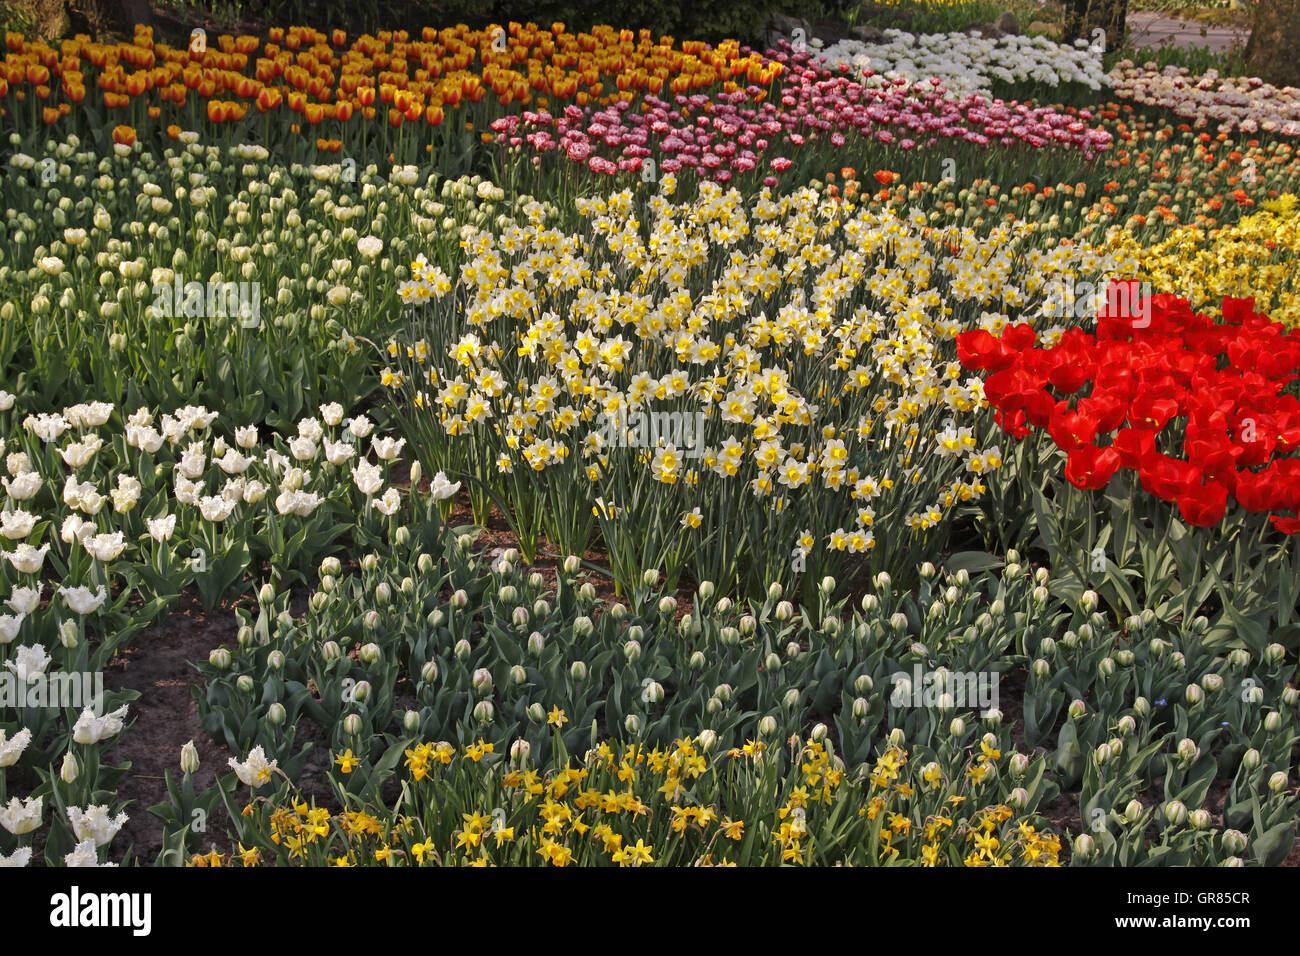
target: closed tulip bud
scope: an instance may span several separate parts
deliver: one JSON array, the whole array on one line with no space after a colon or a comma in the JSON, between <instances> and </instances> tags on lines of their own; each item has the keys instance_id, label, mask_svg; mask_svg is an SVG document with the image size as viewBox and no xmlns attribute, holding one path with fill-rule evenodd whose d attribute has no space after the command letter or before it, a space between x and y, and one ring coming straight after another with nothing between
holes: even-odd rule
<instances>
[{"instance_id":1,"label":"closed tulip bud","mask_svg":"<svg viewBox=\"0 0 1300 956\"><path fill-rule=\"evenodd\" d=\"M543 653L545 646L545 637L539 632L534 631L530 634L527 644L528 651L532 656L537 657Z\"/></svg>"},{"instance_id":2,"label":"closed tulip bud","mask_svg":"<svg viewBox=\"0 0 1300 956\"><path fill-rule=\"evenodd\" d=\"M1142 611L1139 615L1142 629L1151 627L1156 621L1156 615L1153 609L1147 608Z\"/></svg>"},{"instance_id":3,"label":"closed tulip bud","mask_svg":"<svg viewBox=\"0 0 1300 956\"><path fill-rule=\"evenodd\" d=\"M696 651L692 653L688 663L692 670L701 670L707 665L707 660L703 652Z\"/></svg>"},{"instance_id":4,"label":"closed tulip bud","mask_svg":"<svg viewBox=\"0 0 1300 956\"><path fill-rule=\"evenodd\" d=\"M386 582L379 582L376 586L374 592L376 602L380 604L387 604L391 599L391 586Z\"/></svg>"},{"instance_id":5,"label":"closed tulip bud","mask_svg":"<svg viewBox=\"0 0 1300 956\"><path fill-rule=\"evenodd\" d=\"M1212 822L1211 815L1206 809L1198 809L1191 812L1188 817L1188 821L1193 829L1201 830L1209 828Z\"/></svg>"},{"instance_id":6,"label":"closed tulip bud","mask_svg":"<svg viewBox=\"0 0 1300 956\"><path fill-rule=\"evenodd\" d=\"M965 732L965 721L961 718L954 718L950 724L949 730L952 737L961 737Z\"/></svg>"},{"instance_id":7,"label":"closed tulip bud","mask_svg":"<svg viewBox=\"0 0 1300 956\"><path fill-rule=\"evenodd\" d=\"M641 657L642 651L642 647L639 641L633 640L625 642L623 650L625 657L629 663L633 663Z\"/></svg>"},{"instance_id":8,"label":"closed tulip bud","mask_svg":"<svg viewBox=\"0 0 1300 956\"><path fill-rule=\"evenodd\" d=\"M266 605L273 603L275 599L275 590L271 584L267 583L262 586L259 591L259 600L261 604Z\"/></svg>"},{"instance_id":9,"label":"closed tulip bud","mask_svg":"<svg viewBox=\"0 0 1300 956\"><path fill-rule=\"evenodd\" d=\"M1026 755L1019 753L1015 753L1011 755L1009 766L1013 778L1019 779L1027 773L1029 765L1029 759Z\"/></svg>"},{"instance_id":10,"label":"closed tulip bud","mask_svg":"<svg viewBox=\"0 0 1300 956\"><path fill-rule=\"evenodd\" d=\"M1170 659L1175 669L1181 669L1185 668L1186 662L1184 653L1178 652L1174 652Z\"/></svg>"},{"instance_id":11,"label":"closed tulip bud","mask_svg":"<svg viewBox=\"0 0 1300 956\"><path fill-rule=\"evenodd\" d=\"M1075 699L1069 705L1067 711L1069 717L1075 719L1081 718L1086 712L1086 706L1085 702L1079 699Z\"/></svg>"},{"instance_id":12,"label":"closed tulip bud","mask_svg":"<svg viewBox=\"0 0 1300 956\"><path fill-rule=\"evenodd\" d=\"M1265 662L1271 664L1277 664L1283 661L1286 655L1286 650L1283 644L1277 643L1271 643L1265 649L1262 656Z\"/></svg>"},{"instance_id":13,"label":"closed tulip bud","mask_svg":"<svg viewBox=\"0 0 1300 956\"><path fill-rule=\"evenodd\" d=\"M1112 738L1107 744L1112 759L1116 759L1123 754L1124 747L1124 741L1119 738Z\"/></svg>"},{"instance_id":14,"label":"closed tulip bud","mask_svg":"<svg viewBox=\"0 0 1300 956\"><path fill-rule=\"evenodd\" d=\"M856 693L861 694L866 694L873 690L874 686L874 682L871 676L867 674L862 674L857 677L854 682L854 688Z\"/></svg>"},{"instance_id":15,"label":"closed tulip bud","mask_svg":"<svg viewBox=\"0 0 1300 956\"><path fill-rule=\"evenodd\" d=\"M377 570L379 566L379 557L375 554L371 553L362 557L360 564L361 569L365 572L373 572Z\"/></svg>"},{"instance_id":16,"label":"closed tulip bud","mask_svg":"<svg viewBox=\"0 0 1300 956\"><path fill-rule=\"evenodd\" d=\"M663 596L658 603L658 609L660 614L664 616L669 616L675 613L677 605L676 599L672 596Z\"/></svg>"},{"instance_id":17,"label":"closed tulip bud","mask_svg":"<svg viewBox=\"0 0 1300 956\"><path fill-rule=\"evenodd\" d=\"M1099 598L1098 593L1090 589L1084 591L1080 599L1080 608L1086 613L1092 613L1098 606Z\"/></svg>"},{"instance_id":18,"label":"closed tulip bud","mask_svg":"<svg viewBox=\"0 0 1300 956\"><path fill-rule=\"evenodd\" d=\"M945 606L942 601L936 600L931 604L927 610L927 617L933 620L942 617L945 612Z\"/></svg>"},{"instance_id":19,"label":"closed tulip bud","mask_svg":"<svg viewBox=\"0 0 1300 956\"><path fill-rule=\"evenodd\" d=\"M1032 665L1032 671L1035 677L1042 679L1047 679L1051 673L1051 668L1049 662L1041 658L1037 658Z\"/></svg>"},{"instance_id":20,"label":"closed tulip bud","mask_svg":"<svg viewBox=\"0 0 1300 956\"><path fill-rule=\"evenodd\" d=\"M531 746L529 742L522 738L517 738L511 745L509 753L511 762L517 765L525 764L528 760L531 754Z\"/></svg>"},{"instance_id":21,"label":"closed tulip bud","mask_svg":"<svg viewBox=\"0 0 1300 956\"><path fill-rule=\"evenodd\" d=\"M722 701L715 696L708 697L705 707L706 713L713 716L721 712L724 706Z\"/></svg>"},{"instance_id":22,"label":"closed tulip bud","mask_svg":"<svg viewBox=\"0 0 1300 956\"><path fill-rule=\"evenodd\" d=\"M1085 641L1089 641L1092 639L1094 631L1093 625L1086 623L1082 623L1077 630L1077 635L1080 640Z\"/></svg>"},{"instance_id":23,"label":"closed tulip bud","mask_svg":"<svg viewBox=\"0 0 1300 956\"><path fill-rule=\"evenodd\" d=\"M1188 816L1188 812L1186 807L1180 800L1174 800L1165 804L1163 811L1166 819L1172 826L1179 826L1185 823Z\"/></svg>"},{"instance_id":24,"label":"closed tulip bud","mask_svg":"<svg viewBox=\"0 0 1300 956\"><path fill-rule=\"evenodd\" d=\"M196 772L200 765L200 758L193 740L191 740L181 747L180 764L183 773L190 774Z\"/></svg>"},{"instance_id":25,"label":"closed tulip bud","mask_svg":"<svg viewBox=\"0 0 1300 956\"><path fill-rule=\"evenodd\" d=\"M798 689L792 688L786 692L783 698L782 703L783 708L787 710L792 710L797 707L800 701L800 693Z\"/></svg>"},{"instance_id":26,"label":"closed tulip bud","mask_svg":"<svg viewBox=\"0 0 1300 956\"><path fill-rule=\"evenodd\" d=\"M478 668L473 671L471 679L472 686L476 692L481 696L485 696L493 691L494 687L494 682L491 674L489 670L485 668Z\"/></svg>"},{"instance_id":27,"label":"closed tulip bud","mask_svg":"<svg viewBox=\"0 0 1300 956\"><path fill-rule=\"evenodd\" d=\"M252 644L254 635L253 629L247 625L242 625L237 632L237 640L240 646L247 649Z\"/></svg>"},{"instance_id":28,"label":"closed tulip bud","mask_svg":"<svg viewBox=\"0 0 1300 956\"><path fill-rule=\"evenodd\" d=\"M1275 712L1270 712L1265 717L1263 723L1264 728L1267 732L1274 733L1281 727L1281 717L1279 713ZM1256 687L1251 689L1250 693L1257 694L1259 699L1249 701L1252 703L1257 703L1262 702L1263 693L1262 688Z\"/></svg>"},{"instance_id":29,"label":"closed tulip bud","mask_svg":"<svg viewBox=\"0 0 1300 956\"><path fill-rule=\"evenodd\" d=\"M822 593L828 596L832 594L836 587L837 583L834 577L829 575L822 578L820 585L820 589Z\"/></svg>"},{"instance_id":30,"label":"closed tulip bud","mask_svg":"<svg viewBox=\"0 0 1300 956\"><path fill-rule=\"evenodd\" d=\"M1189 764L1195 761L1199 756L1200 752L1199 748L1195 742L1189 738L1183 738L1177 746L1176 751L1179 758L1185 764Z\"/></svg>"},{"instance_id":31,"label":"closed tulip bud","mask_svg":"<svg viewBox=\"0 0 1300 956\"><path fill-rule=\"evenodd\" d=\"M367 681L358 681L353 690L355 700L359 702L364 702L371 696L372 690L371 684Z\"/></svg>"},{"instance_id":32,"label":"closed tulip bud","mask_svg":"<svg viewBox=\"0 0 1300 956\"><path fill-rule=\"evenodd\" d=\"M313 593L309 599L309 606L312 611L319 612L324 606L329 599L329 595L323 591L318 591Z\"/></svg>"},{"instance_id":33,"label":"closed tulip bud","mask_svg":"<svg viewBox=\"0 0 1300 956\"><path fill-rule=\"evenodd\" d=\"M628 714L624 721L625 730L634 737L640 733L641 725L641 720L639 716L635 714Z\"/></svg>"},{"instance_id":34,"label":"closed tulip bud","mask_svg":"<svg viewBox=\"0 0 1300 956\"><path fill-rule=\"evenodd\" d=\"M503 585L498 590L497 595L498 601L504 604L513 604L517 601L518 593L516 588L512 585Z\"/></svg>"},{"instance_id":35,"label":"closed tulip bud","mask_svg":"<svg viewBox=\"0 0 1300 956\"><path fill-rule=\"evenodd\" d=\"M1136 615L1129 615L1124 622L1124 627L1129 631L1142 631L1142 621L1140 617Z\"/></svg>"},{"instance_id":36,"label":"closed tulip bud","mask_svg":"<svg viewBox=\"0 0 1300 956\"><path fill-rule=\"evenodd\" d=\"M587 665L583 661L579 660L572 663L570 669L570 675L573 680L577 682L582 682L586 680L588 675Z\"/></svg>"},{"instance_id":37,"label":"closed tulip bud","mask_svg":"<svg viewBox=\"0 0 1300 956\"><path fill-rule=\"evenodd\" d=\"M1202 703L1205 695L1203 690L1198 684L1189 684L1185 690L1185 699L1188 705L1194 707Z\"/></svg>"},{"instance_id":38,"label":"closed tulip bud","mask_svg":"<svg viewBox=\"0 0 1300 956\"><path fill-rule=\"evenodd\" d=\"M750 635L754 634L757 626L757 621L755 617L751 615L743 615L739 623L739 628L742 635Z\"/></svg>"},{"instance_id":39,"label":"closed tulip bud","mask_svg":"<svg viewBox=\"0 0 1300 956\"><path fill-rule=\"evenodd\" d=\"M539 619L543 619L549 616L551 608L547 601L540 598L534 602L532 610L533 616ZM615 605L615 607L621 607L621 605Z\"/></svg>"},{"instance_id":40,"label":"closed tulip bud","mask_svg":"<svg viewBox=\"0 0 1300 956\"><path fill-rule=\"evenodd\" d=\"M589 582L585 582L578 590L578 596L581 601L589 604L595 601L596 595L596 591L594 585Z\"/></svg>"},{"instance_id":41,"label":"closed tulip bud","mask_svg":"<svg viewBox=\"0 0 1300 956\"><path fill-rule=\"evenodd\" d=\"M256 687L256 683L250 675L240 675L236 682L237 689L242 693L249 694L253 692Z\"/></svg>"},{"instance_id":42,"label":"closed tulip bud","mask_svg":"<svg viewBox=\"0 0 1300 956\"><path fill-rule=\"evenodd\" d=\"M1203 688L1208 692L1214 693L1220 691L1225 683L1221 675L1211 673L1203 676L1200 683Z\"/></svg>"},{"instance_id":43,"label":"closed tulip bud","mask_svg":"<svg viewBox=\"0 0 1300 956\"><path fill-rule=\"evenodd\" d=\"M362 620L363 626L366 630L371 631L376 630L381 622L381 618L377 610L368 610L363 616Z\"/></svg>"},{"instance_id":44,"label":"closed tulip bud","mask_svg":"<svg viewBox=\"0 0 1300 956\"><path fill-rule=\"evenodd\" d=\"M468 659L472 652L472 648L468 640L462 638L453 646L453 652L457 659L463 661Z\"/></svg>"},{"instance_id":45,"label":"closed tulip bud","mask_svg":"<svg viewBox=\"0 0 1300 956\"><path fill-rule=\"evenodd\" d=\"M892 747L902 747L906 742L906 736L905 732L902 728L894 727L886 736L886 743Z\"/></svg>"},{"instance_id":46,"label":"closed tulip bud","mask_svg":"<svg viewBox=\"0 0 1300 956\"><path fill-rule=\"evenodd\" d=\"M643 584L648 588L654 589L658 586L660 579L659 570L651 568L644 571L642 575Z\"/></svg>"},{"instance_id":47,"label":"closed tulip bud","mask_svg":"<svg viewBox=\"0 0 1300 956\"><path fill-rule=\"evenodd\" d=\"M724 645L729 646L733 646L739 642L739 631L733 627L727 626L721 628L719 632L719 638Z\"/></svg>"},{"instance_id":48,"label":"closed tulip bud","mask_svg":"<svg viewBox=\"0 0 1300 956\"><path fill-rule=\"evenodd\" d=\"M1126 715L1120 718L1117 728L1120 734L1124 736L1130 736L1134 734L1136 729L1136 720L1130 715Z\"/></svg>"},{"instance_id":49,"label":"closed tulip bud","mask_svg":"<svg viewBox=\"0 0 1300 956\"><path fill-rule=\"evenodd\" d=\"M1145 809L1142 803L1138 799L1133 799L1126 805L1123 816L1126 822L1130 824L1137 823L1141 818Z\"/></svg>"},{"instance_id":50,"label":"closed tulip bud","mask_svg":"<svg viewBox=\"0 0 1300 956\"><path fill-rule=\"evenodd\" d=\"M1100 677L1104 679L1110 677L1115 672L1115 661L1109 657L1105 657L1098 663L1098 672Z\"/></svg>"},{"instance_id":51,"label":"closed tulip bud","mask_svg":"<svg viewBox=\"0 0 1300 956\"><path fill-rule=\"evenodd\" d=\"M1046 587L1040 585L1034 588L1031 596L1034 603L1040 607L1046 604L1050 596L1049 591Z\"/></svg>"},{"instance_id":52,"label":"closed tulip bud","mask_svg":"<svg viewBox=\"0 0 1300 956\"><path fill-rule=\"evenodd\" d=\"M865 594L860 602L863 612L869 614L874 613L879 607L879 599L873 594Z\"/></svg>"},{"instance_id":53,"label":"closed tulip bud","mask_svg":"<svg viewBox=\"0 0 1300 956\"><path fill-rule=\"evenodd\" d=\"M1039 649L1039 653L1044 657L1050 657L1054 652L1057 645L1055 640L1050 637L1046 637L1040 642Z\"/></svg>"},{"instance_id":54,"label":"closed tulip bud","mask_svg":"<svg viewBox=\"0 0 1300 956\"><path fill-rule=\"evenodd\" d=\"M773 672L781 670L781 659L774 653L769 653L764 660L764 667L766 671Z\"/></svg>"},{"instance_id":55,"label":"closed tulip bud","mask_svg":"<svg viewBox=\"0 0 1300 956\"><path fill-rule=\"evenodd\" d=\"M955 578L957 585L963 588L969 585L970 581L969 571L963 568L956 573Z\"/></svg>"},{"instance_id":56,"label":"closed tulip bud","mask_svg":"<svg viewBox=\"0 0 1300 956\"><path fill-rule=\"evenodd\" d=\"M1300 702L1300 689L1289 685L1282 690L1282 699L1283 703L1290 707L1296 707Z\"/></svg>"},{"instance_id":57,"label":"closed tulip bud","mask_svg":"<svg viewBox=\"0 0 1300 956\"><path fill-rule=\"evenodd\" d=\"M451 595L450 602L451 606L456 609L463 609L469 604L469 598L466 592L462 589L458 589Z\"/></svg>"},{"instance_id":58,"label":"closed tulip bud","mask_svg":"<svg viewBox=\"0 0 1300 956\"><path fill-rule=\"evenodd\" d=\"M74 783L80 774L80 769L78 761L72 753L68 751L63 759L60 771L60 778L66 784L70 785Z\"/></svg>"},{"instance_id":59,"label":"closed tulip bud","mask_svg":"<svg viewBox=\"0 0 1300 956\"><path fill-rule=\"evenodd\" d=\"M515 685L521 685L527 681L527 673L524 667L520 665L513 665L509 671L511 682Z\"/></svg>"},{"instance_id":60,"label":"closed tulip bud","mask_svg":"<svg viewBox=\"0 0 1300 956\"><path fill-rule=\"evenodd\" d=\"M338 558L331 556L322 560L320 567L320 571L322 575L331 575L337 577L341 572L341 564Z\"/></svg>"},{"instance_id":61,"label":"closed tulip bud","mask_svg":"<svg viewBox=\"0 0 1300 956\"><path fill-rule=\"evenodd\" d=\"M573 626L573 632L575 636L580 639L584 638L592 634L594 627L592 620L586 616L579 616L574 619Z\"/></svg>"},{"instance_id":62,"label":"closed tulip bud","mask_svg":"<svg viewBox=\"0 0 1300 956\"><path fill-rule=\"evenodd\" d=\"M1126 649L1121 649L1115 653L1114 657L1118 665L1124 667L1128 667L1133 664L1135 657L1133 651Z\"/></svg>"},{"instance_id":63,"label":"closed tulip bud","mask_svg":"<svg viewBox=\"0 0 1300 956\"><path fill-rule=\"evenodd\" d=\"M759 721L758 728L759 735L763 737L771 737L776 731L777 726L775 718L769 715L764 717Z\"/></svg>"},{"instance_id":64,"label":"closed tulip bud","mask_svg":"<svg viewBox=\"0 0 1300 956\"><path fill-rule=\"evenodd\" d=\"M536 723L541 724L546 721L546 711L541 703L535 702L528 706L526 713L530 720Z\"/></svg>"},{"instance_id":65,"label":"closed tulip bud","mask_svg":"<svg viewBox=\"0 0 1300 956\"><path fill-rule=\"evenodd\" d=\"M822 623L822 632L828 636L834 637L838 635L841 628L841 624L839 618L833 615L825 618Z\"/></svg>"},{"instance_id":66,"label":"closed tulip bud","mask_svg":"<svg viewBox=\"0 0 1300 956\"><path fill-rule=\"evenodd\" d=\"M1029 803L1029 792L1020 786L1012 790L1008 798L1008 803L1013 807L1020 810L1026 809Z\"/></svg>"},{"instance_id":67,"label":"closed tulip bud","mask_svg":"<svg viewBox=\"0 0 1300 956\"><path fill-rule=\"evenodd\" d=\"M422 681L428 684L431 684L437 681L439 674L439 667L437 661L431 660L423 665L420 672Z\"/></svg>"},{"instance_id":68,"label":"closed tulip bud","mask_svg":"<svg viewBox=\"0 0 1300 956\"><path fill-rule=\"evenodd\" d=\"M906 615L900 612L896 612L889 620L889 624L896 634L901 634L905 632L908 626L908 621Z\"/></svg>"},{"instance_id":69,"label":"closed tulip bud","mask_svg":"<svg viewBox=\"0 0 1300 956\"><path fill-rule=\"evenodd\" d=\"M487 700L480 700L474 707L472 713L475 720L482 724L487 724L492 722L495 713L493 704Z\"/></svg>"},{"instance_id":70,"label":"closed tulip bud","mask_svg":"<svg viewBox=\"0 0 1300 956\"><path fill-rule=\"evenodd\" d=\"M418 729L420 725L420 715L417 711L409 709L405 711L403 718L403 727L406 732L413 735Z\"/></svg>"},{"instance_id":71,"label":"closed tulip bud","mask_svg":"<svg viewBox=\"0 0 1300 956\"><path fill-rule=\"evenodd\" d=\"M515 627L521 628L528 625L530 619L528 609L521 606L516 608L512 611L511 620Z\"/></svg>"},{"instance_id":72,"label":"closed tulip bud","mask_svg":"<svg viewBox=\"0 0 1300 956\"><path fill-rule=\"evenodd\" d=\"M576 573L580 567L581 560L578 556L570 555L564 559L563 566L563 571L568 575L572 575Z\"/></svg>"},{"instance_id":73,"label":"closed tulip bud","mask_svg":"<svg viewBox=\"0 0 1300 956\"><path fill-rule=\"evenodd\" d=\"M1074 839L1073 844L1074 854L1083 859L1090 859L1095 856L1097 851L1094 839L1090 836L1086 834L1082 834Z\"/></svg>"},{"instance_id":74,"label":"closed tulip bud","mask_svg":"<svg viewBox=\"0 0 1300 956\"><path fill-rule=\"evenodd\" d=\"M714 696L725 702L730 702L734 694L734 688L729 684L724 683L717 686L713 692Z\"/></svg>"},{"instance_id":75,"label":"closed tulip bud","mask_svg":"<svg viewBox=\"0 0 1300 956\"><path fill-rule=\"evenodd\" d=\"M1094 751L1093 758L1094 764L1099 767L1105 766L1112 758L1110 747L1105 744L1097 746Z\"/></svg>"},{"instance_id":76,"label":"closed tulip bud","mask_svg":"<svg viewBox=\"0 0 1300 956\"><path fill-rule=\"evenodd\" d=\"M691 614L684 614L678 623L678 631L683 634L688 634L692 628L693 618Z\"/></svg>"},{"instance_id":77,"label":"closed tulip bud","mask_svg":"<svg viewBox=\"0 0 1300 956\"><path fill-rule=\"evenodd\" d=\"M1258 768L1262 761L1262 756L1259 750L1250 747L1242 756L1242 766L1249 770L1254 770Z\"/></svg>"},{"instance_id":78,"label":"closed tulip bud","mask_svg":"<svg viewBox=\"0 0 1300 956\"><path fill-rule=\"evenodd\" d=\"M1245 649L1238 648L1230 652L1227 657L1227 662L1230 667L1234 669L1245 669L1251 663L1251 654ZM1268 653L1266 648L1265 654Z\"/></svg>"},{"instance_id":79,"label":"closed tulip bud","mask_svg":"<svg viewBox=\"0 0 1300 956\"><path fill-rule=\"evenodd\" d=\"M367 643L360 648L358 652L359 659L363 664L372 665L381 661L383 656L382 650L378 644L372 643Z\"/></svg>"},{"instance_id":80,"label":"closed tulip bud","mask_svg":"<svg viewBox=\"0 0 1300 956\"><path fill-rule=\"evenodd\" d=\"M767 593L769 601L774 602L779 601L783 594L783 588L779 582L772 582L769 586Z\"/></svg>"},{"instance_id":81,"label":"closed tulip bud","mask_svg":"<svg viewBox=\"0 0 1300 956\"><path fill-rule=\"evenodd\" d=\"M421 553L418 558L416 564L418 570L421 574L426 575L432 571L433 567L433 559L428 553Z\"/></svg>"},{"instance_id":82,"label":"closed tulip bud","mask_svg":"<svg viewBox=\"0 0 1300 956\"><path fill-rule=\"evenodd\" d=\"M705 729L695 738L695 742L701 751L705 753L709 752L715 744L717 739L717 734L713 730Z\"/></svg>"},{"instance_id":83,"label":"closed tulip bud","mask_svg":"<svg viewBox=\"0 0 1300 956\"><path fill-rule=\"evenodd\" d=\"M715 605L715 613L719 615L727 614L733 605L732 601L728 596L724 596L719 598Z\"/></svg>"},{"instance_id":84,"label":"closed tulip bud","mask_svg":"<svg viewBox=\"0 0 1300 956\"><path fill-rule=\"evenodd\" d=\"M860 720L865 719L869 712L869 703L864 697L858 697L854 699L852 706L852 714L854 718Z\"/></svg>"},{"instance_id":85,"label":"closed tulip bud","mask_svg":"<svg viewBox=\"0 0 1300 956\"><path fill-rule=\"evenodd\" d=\"M1276 793L1286 789L1288 781L1288 774L1282 771L1278 771L1271 775L1267 783L1269 790Z\"/></svg>"},{"instance_id":86,"label":"closed tulip bud","mask_svg":"<svg viewBox=\"0 0 1300 956\"><path fill-rule=\"evenodd\" d=\"M792 641L787 644L785 650L786 657L792 660L796 659L800 656L802 649L798 642Z\"/></svg>"},{"instance_id":87,"label":"closed tulip bud","mask_svg":"<svg viewBox=\"0 0 1300 956\"><path fill-rule=\"evenodd\" d=\"M1150 703L1148 699L1144 697L1139 697L1134 701L1133 708L1138 715L1145 718L1150 712Z\"/></svg>"},{"instance_id":88,"label":"closed tulip bud","mask_svg":"<svg viewBox=\"0 0 1300 956\"><path fill-rule=\"evenodd\" d=\"M287 714L283 705L278 702L273 702L268 708L266 716L267 720L272 724L276 726L282 725L287 718Z\"/></svg>"},{"instance_id":89,"label":"closed tulip bud","mask_svg":"<svg viewBox=\"0 0 1300 956\"><path fill-rule=\"evenodd\" d=\"M1222 840L1224 849L1230 853L1237 854L1244 852L1249 844L1249 839L1245 834L1238 830L1234 829L1227 829L1222 832Z\"/></svg>"},{"instance_id":90,"label":"closed tulip bud","mask_svg":"<svg viewBox=\"0 0 1300 956\"><path fill-rule=\"evenodd\" d=\"M874 581L876 591L888 590L892 584L892 580L890 576L887 572L882 571L877 574Z\"/></svg>"},{"instance_id":91,"label":"closed tulip bud","mask_svg":"<svg viewBox=\"0 0 1300 956\"><path fill-rule=\"evenodd\" d=\"M342 650L340 646L336 641L331 640L325 642L321 645L320 652L323 659L327 662L337 660L342 657Z\"/></svg>"},{"instance_id":92,"label":"closed tulip bud","mask_svg":"<svg viewBox=\"0 0 1300 956\"><path fill-rule=\"evenodd\" d=\"M1001 724L1004 716L1002 711L996 708L992 708L983 713L983 718L988 725L998 728Z\"/></svg>"}]
</instances>

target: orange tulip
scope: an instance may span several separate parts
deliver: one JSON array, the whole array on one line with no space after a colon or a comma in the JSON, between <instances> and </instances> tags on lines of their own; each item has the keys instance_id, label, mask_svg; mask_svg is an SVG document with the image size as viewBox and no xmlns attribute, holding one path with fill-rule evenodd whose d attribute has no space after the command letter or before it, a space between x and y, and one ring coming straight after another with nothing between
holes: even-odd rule
<instances>
[{"instance_id":1,"label":"orange tulip","mask_svg":"<svg viewBox=\"0 0 1300 956\"><path fill-rule=\"evenodd\" d=\"M119 125L114 128L112 132L112 138L115 143L128 146L134 145L137 137L136 131L133 127L125 125Z\"/></svg>"}]
</instances>

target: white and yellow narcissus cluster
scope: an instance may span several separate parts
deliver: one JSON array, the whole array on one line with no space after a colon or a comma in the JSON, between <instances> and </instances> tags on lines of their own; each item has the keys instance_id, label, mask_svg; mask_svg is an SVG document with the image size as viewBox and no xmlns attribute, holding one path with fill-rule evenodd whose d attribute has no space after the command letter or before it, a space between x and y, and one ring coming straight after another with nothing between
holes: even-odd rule
<instances>
[{"instance_id":1,"label":"white and yellow narcissus cluster","mask_svg":"<svg viewBox=\"0 0 1300 956\"><path fill-rule=\"evenodd\" d=\"M872 523L885 512L917 531L928 530L956 504L983 493L982 476L1001 465L998 446L981 447L969 415L985 405L979 378L963 375L954 350L957 331L979 324L996 329L1040 300L1053 275L1075 274L1087 249L1036 250L1030 224L1001 225L985 236L957 227L929 228L920 212L911 217L853 207L808 188L777 198L766 191L748 206L737 192L706 183L695 201L674 204L675 180L667 175L648 206L650 223L642 224L632 192L577 201L590 226L584 234L566 234L535 220L469 241L469 258L455 281L420 258L398 293L407 302L426 305L413 321L413 341L389 346L401 367L384 371L385 384L411 388L415 405L432 409L445 435L489 447L499 473L561 471L610 514L633 495L662 494L664 507L681 506L683 525L698 527L700 516L736 486L769 509L796 547L856 551L873 547ZM681 433L636 442L635 419L642 412L679 414L704 426L698 444L688 449Z\"/></svg>"}]
</instances>

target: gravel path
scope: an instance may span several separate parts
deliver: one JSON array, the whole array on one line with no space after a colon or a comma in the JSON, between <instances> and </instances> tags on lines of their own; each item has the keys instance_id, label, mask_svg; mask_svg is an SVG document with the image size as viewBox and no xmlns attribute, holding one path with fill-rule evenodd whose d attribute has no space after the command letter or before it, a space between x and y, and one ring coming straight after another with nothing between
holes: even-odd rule
<instances>
[{"instance_id":1,"label":"gravel path","mask_svg":"<svg viewBox=\"0 0 1300 956\"><path fill-rule=\"evenodd\" d=\"M1130 45L1142 48L1156 48L1170 45L1184 49L1206 47L1215 52L1225 52L1237 45L1244 46L1249 35L1248 30L1225 26L1216 26L1173 18L1151 11L1138 11L1129 14L1127 21Z\"/></svg>"}]
</instances>

